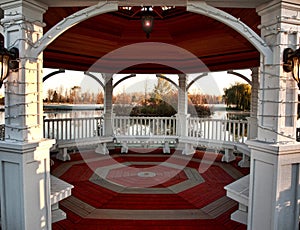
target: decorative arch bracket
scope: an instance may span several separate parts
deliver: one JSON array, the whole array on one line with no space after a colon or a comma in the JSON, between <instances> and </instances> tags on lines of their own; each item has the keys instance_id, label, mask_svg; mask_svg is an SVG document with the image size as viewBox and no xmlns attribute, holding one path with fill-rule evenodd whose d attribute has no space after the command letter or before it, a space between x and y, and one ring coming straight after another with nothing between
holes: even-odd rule
<instances>
[{"instance_id":1,"label":"decorative arch bracket","mask_svg":"<svg viewBox=\"0 0 300 230\"><path fill-rule=\"evenodd\" d=\"M235 30L247 39L264 57L264 64L273 64L273 52L263 39L257 34L248 26L237 18L225 12L214 7L210 6L203 1L197 2L187 2L187 11L196 13L212 18L225 24Z\"/></svg>"},{"instance_id":2,"label":"decorative arch bracket","mask_svg":"<svg viewBox=\"0 0 300 230\"><path fill-rule=\"evenodd\" d=\"M159 78L163 79L169 82L173 85L178 89L179 87L176 83L167 77L161 74L156 74L156 77Z\"/></svg>"},{"instance_id":3,"label":"decorative arch bracket","mask_svg":"<svg viewBox=\"0 0 300 230\"><path fill-rule=\"evenodd\" d=\"M87 71L84 72L85 75L90 77L96 81L102 88L104 91L105 89L105 85L104 84L98 77Z\"/></svg>"},{"instance_id":4,"label":"decorative arch bracket","mask_svg":"<svg viewBox=\"0 0 300 230\"><path fill-rule=\"evenodd\" d=\"M209 75L207 74L209 73L203 73L201 74L191 81L187 86L187 92L191 86L197 81L202 78Z\"/></svg>"},{"instance_id":5,"label":"decorative arch bracket","mask_svg":"<svg viewBox=\"0 0 300 230\"><path fill-rule=\"evenodd\" d=\"M118 81L113 85L113 89L114 88L122 82L126 80L127 79L134 77L136 77L136 74L131 74L129 75L124 77Z\"/></svg>"},{"instance_id":6,"label":"decorative arch bracket","mask_svg":"<svg viewBox=\"0 0 300 230\"><path fill-rule=\"evenodd\" d=\"M245 76L239 73L232 70L227 71L227 74L230 74L235 75L241 78L247 82L248 84L252 85L252 81L250 80Z\"/></svg>"},{"instance_id":7,"label":"decorative arch bracket","mask_svg":"<svg viewBox=\"0 0 300 230\"><path fill-rule=\"evenodd\" d=\"M41 39L38 40L28 52L28 57L32 58L34 59L38 57L42 51L60 35L67 30L72 27L81 22L98 15L109 12L117 11L118 9L118 3L114 2L110 2L106 1L107 2L100 2L96 5L91 6L77 12L67 17L61 21L59 22L46 33L44 35Z\"/></svg>"}]
</instances>

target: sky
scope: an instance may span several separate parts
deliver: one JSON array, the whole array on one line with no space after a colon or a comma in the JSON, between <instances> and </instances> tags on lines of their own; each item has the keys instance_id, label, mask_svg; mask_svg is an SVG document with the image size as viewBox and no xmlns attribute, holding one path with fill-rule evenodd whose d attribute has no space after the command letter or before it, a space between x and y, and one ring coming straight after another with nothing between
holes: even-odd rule
<instances>
[{"instance_id":1,"label":"sky","mask_svg":"<svg viewBox=\"0 0 300 230\"><path fill-rule=\"evenodd\" d=\"M69 89L75 86L80 86L82 92L91 92L97 93L102 89L100 85L93 79L82 72L74 71L69 71L67 69L65 73L60 73L51 77L44 82L43 87L44 94L44 98L46 98L48 89L57 89L62 86L65 89ZM210 72L207 76L203 77L194 83L189 92L192 93L196 92L200 92L204 94L207 94L219 96L223 95L223 89L229 87L237 82L242 83L246 83L246 81L236 76L231 74L227 74L227 72ZM129 93L134 92L145 92L146 86L149 93L152 90L157 80L154 74L144 75L146 74L140 74L135 77L125 80L114 89L114 94L120 93L124 91ZM242 74L251 80L251 71L248 69L244 70L234 70ZM58 69L48 69L44 68L44 76ZM178 76L170 75L165 75L177 83ZM200 74L193 74L189 76L190 80L198 76ZM128 75L121 75L113 77L117 80L116 81L122 77ZM95 74L96 76L101 78L101 74Z\"/></svg>"}]
</instances>

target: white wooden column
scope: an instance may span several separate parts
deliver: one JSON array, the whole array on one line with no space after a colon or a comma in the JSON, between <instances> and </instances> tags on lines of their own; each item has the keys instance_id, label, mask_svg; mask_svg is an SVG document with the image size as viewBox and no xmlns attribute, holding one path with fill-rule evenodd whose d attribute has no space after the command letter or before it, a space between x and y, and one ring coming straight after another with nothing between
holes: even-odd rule
<instances>
[{"instance_id":1,"label":"white wooden column","mask_svg":"<svg viewBox=\"0 0 300 230\"><path fill-rule=\"evenodd\" d=\"M257 121L258 105L258 99L259 81L259 68L257 67L253 67L255 68L251 68L252 73L251 75L252 79L252 83L251 88L252 86L251 93L251 110L250 117L252 117L256 119ZM251 139L255 138L257 134L257 129L256 132L253 133L254 136L251 135Z\"/></svg>"},{"instance_id":2,"label":"white wooden column","mask_svg":"<svg viewBox=\"0 0 300 230\"><path fill-rule=\"evenodd\" d=\"M188 120L189 116L188 111L188 103L187 82L187 78L188 76L184 74L179 74L179 78L178 97L178 111L176 116L177 120L177 128L176 132L179 137L183 138L188 136ZM194 154L195 150L192 144L187 143L183 141L182 144L180 140L179 139L179 148L182 149L182 153L183 155L187 155Z\"/></svg>"},{"instance_id":3,"label":"white wooden column","mask_svg":"<svg viewBox=\"0 0 300 230\"><path fill-rule=\"evenodd\" d=\"M258 127L257 119L258 120L257 116L258 106L258 99L259 79L259 69L260 68L256 67L255 68L251 68L252 74L251 73L252 78L251 93L251 102L250 117L247 118L249 126L248 127L247 137L249 141L250 140L256 139L257 135ZM237 164L241 167L250 167L250 158L247 154L243 154L243 159Z\"/></svg>"},{"instance_id":4,"label":"white wooden column","mask_svg":"<svg viewBox=\"0 0 300 230\"><path fill-rule=\"evenodd\" d=\"M109 136L113 135L113 110L112 106L113 88L113 75L111 74L105 74L105 84L104 103L104 132L105 136Z\"/></svg>"},{"instance_id":5,"label":"white wooden column","mask_svg":"<svg viewBox=\"0 0 300 230\"><path fill-rule=\"evenodd\" d=\"M297 106L297 94L298 90L296 85L290 74L284 73L282 66L282 55L285 48L290 47L294 49L298 48L300 25L300 6L298 1L292 0L285 1L275 1L271 3L260 6L257 10L261 18L261 35L272 48L274 53L272 65L264 65L264 59L260 68L260 81L258 107L258 129L257 140L252 140L247 143L251 149L251 165L249 199L248 229L272 229L276 230L285 229L294 230L299 228L299 207L300 189L299 184L300 146L295 140L296 132Z\"/></svg>"},{"instance_id":6,"label":"white wooden column","mask_svg":"<svg viewBox=\"0 0 300 230\"><path fill-rule=\"evenodd\" d=\"M19 61L19 70L10 74L5 85L5 141L0 141L0 186L1 208L1 225L2 229L51 229L50 179L50 166L49 149L55 141L43 139L42 70L42 54L38 57L28 57L28 53L31 48L31 45L41 37L43 32L42 15L46 11L47 7L34 1L28 0L17 0L13 1L7 0L2 0L0 6L4 11L4 18L0 21L4 27L4 31L5 47L9 49L15 47L19 49L20 56Z\"/></svg>"},{"instance_id":7,"label":"white wooden column","mask_svg":"<svg viewBox=\"0 0 300 230\"><path fill-rule=\"evenodd\" d=\"M188 105L187 86L187 76L184 74L179 74L179 79L178 98L178 103L177 122L177 135L183 137L187 136L187 127L188 109Z\"/></svg>"},{"instance_id":8,"label":"white wooden column","mask_svg":"<svg viewBox=\"0 0 300 230\"><path fill-rule=\"evenodd\" d=\"M104 128L103 126L104 132L104 136L112 136L113 134L113 130L114 120L112 103L113 91L113 74L103 74L104 82L105 82L104 91ZM107 145L108 145L110 150L111 149L115 146L111 143L99 143L96 149L95 150L96 153L103 154L109 154L109 151Z\"/></svg>"}]
</instances>

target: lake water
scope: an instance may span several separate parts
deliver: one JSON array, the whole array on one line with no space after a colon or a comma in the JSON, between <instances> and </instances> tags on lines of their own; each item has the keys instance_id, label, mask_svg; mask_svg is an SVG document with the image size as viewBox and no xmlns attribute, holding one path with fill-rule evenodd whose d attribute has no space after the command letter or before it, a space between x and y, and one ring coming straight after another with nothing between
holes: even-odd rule
<instances>
[{"instance_id":1,"label":"lake water","mask_svg":"<svg viewBox=\"0 0 300 230\"><path fill-rule=\"evenodd\" d=\"M102 115L103 114L103 110L95 110L91 109L93 110L57 110L45 111L44 114L45 118L51 118L49 119L58 118L58 119L65 118L70 118L91 117L98 117ZM216 105L209 105L213 114L211 117L213 119L242 119L249 115L249 113L240 112L232 111L226 111L226 105L222 104L218 104ZM0 112L0 124L4 124L5 120L5 116L4 111Z\"/></svg>"}]
</instances>

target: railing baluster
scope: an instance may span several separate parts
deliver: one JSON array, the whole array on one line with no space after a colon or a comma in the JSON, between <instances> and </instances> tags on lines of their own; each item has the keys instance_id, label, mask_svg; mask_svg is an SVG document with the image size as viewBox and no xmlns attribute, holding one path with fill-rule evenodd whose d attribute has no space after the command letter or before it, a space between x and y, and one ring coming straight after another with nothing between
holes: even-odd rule
<instances>
[{"instance_id":1,"label":"railing baluster","mask_svg":"<svg viewBox=\"0 0 300 230\"><path fill-rule=\"evenodd\" d=\"M83 126L84 132L84 133L83 137L87 136L89 139L91 137L90 132L89 133L87 127L88 129L88 124L89 118L87 119L83 119L84 127Z\"/></svg>"},{"instance_id":2,"label":"railing baluster","mask_svg":"<svg viewBox=\"0 0 300 230\"><path fill-rule=\"evenodd\" d=\"M242 133L241 134L242 138L241 142L242 141L241 143L244 143L245 141L245 137L246 133L245 135L246 127L246 123L243 122L242 125Z\"/></svg>"},{"instance_id":3,"label":"railing baluster","mask_svg":"<svg viewBox=\"0 0 300 230\"><path fill-rule=\"evenodd\" d=\"M210 135L210 122L206 119L205 118L205 122L207 125L207 133L205 138L209 139Z\"/></svg>"},{"instance_id":4,"label":"railing baluster","mask_svg":"<svg viewBox=\"0 0 300 230\"><path fill-rule=\"evenodd\" d=\"M219 120L216 120L215 122L216 126L216 130L215 137L216 140L219 140L219 131L218 133L219 127Z\"/></svg>"},{"instance_id":5,"label":"railing baluster","mask_svg":"<svg viewBox=\"0 0 300 230\"><path fill-rule=\"evenodd\" d=\"M224 130L223 135L224 135L223 140L226 141L227 140L227 136L226 138L227 134L226 136L227 132L227 124L228 124L226 119L223 123L223 132Z\"/></svg>"},{"instance_id":6,"label":"railing baluster","mask_svg":"<svg viewBox=\"0 0 300 230\"><path fill-rule=\"evenodd\" d=\"M44 118L43 123L43 137L46 137L46 123Z\"/></svg>"},{"instance_id":7,"label":"railing baluster","mask_svg":"<svg viewBox=\"0 0 300 230\"><path fill-rule=\"evenodd\" d=\"M84 130L83 119L80 119L79 121L80 125L81 129L80 127L81 133L80 138L83 138L84 136Z\"/></svg>"},{"instance_id":8,"label":"railing baluster","mask_svg":"<svg viewBox=\"0 0 300 230\"><path fill-rule=\"evenodd\" d=\"M62 118L60 121L60 139L64 140L62 139L64 139L64 134L63 129L64 131L63 127L64 121Z\"/></svg>"},{"instance_id":9,"label":"railing baluster","mask_svg":"<svg viewBox=\"0 0 300 230\"><path fill-rule=\"evenodd\" d=\"M233 139L234 143L236 139L236 124L234 120L233 122Z\"/></svg>"},{"instance_id":10,"label":"railing baluster","mask_svg":"<svg viewBox=\"0 0 300 230\"><path fill-rule=\"evenodd\" d=\"M60 120L57 120L56 123L56 135L57 137L56 138L60 140L60 135L58 134L60 134L59 130L60 131L59 129L60 125L59 127Z\"/></svg>"}]
</instances>

